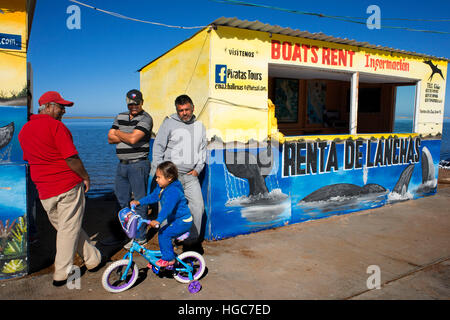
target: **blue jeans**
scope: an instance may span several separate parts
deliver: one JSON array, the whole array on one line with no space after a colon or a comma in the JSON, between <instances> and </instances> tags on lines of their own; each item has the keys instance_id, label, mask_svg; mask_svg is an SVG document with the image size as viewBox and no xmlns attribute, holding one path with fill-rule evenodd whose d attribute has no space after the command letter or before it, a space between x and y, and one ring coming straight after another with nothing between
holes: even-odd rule
<instances>
[{"instance_id":1,"label":"blue jeans","mask_svg":"<svg viewBox=\"0 0 450 320\"><path fill-rule=\"evenodd\" d=\"M158 237L159 245L163 260L170 261L176 258L177 255L175 254L172 243L172 239L173 239L189 231L193 222L185 222L180 219L178 219L162 227L159 232Z\"/></svg>"},{"instance_id":2,"label":"blue jeans","mask_svg":"<svg viewBox=\"0 0 450 320\"><path fill-rule=\"evenodd\" d=\"M121 208L128 207L132 197L132 192L136 201L146 196L149 171L150 171L150 160L142 160L134 163L126 164L118 163L115 181L115 194ZM147 219L147 205L136 207L136 213L140 215L142 218ZM140 229L138 235L137 240L144 240L146 235L145 234L146 225L144 223Z\"/></svg>"}]
</instances>

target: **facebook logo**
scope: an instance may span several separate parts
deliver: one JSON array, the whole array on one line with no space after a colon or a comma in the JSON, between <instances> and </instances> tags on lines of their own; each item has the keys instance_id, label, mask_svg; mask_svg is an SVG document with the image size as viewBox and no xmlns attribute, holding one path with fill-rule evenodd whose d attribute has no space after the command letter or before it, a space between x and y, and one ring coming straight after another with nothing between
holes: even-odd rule
<instances>
[{"instance_id":1,"label":"facebook logo","mask_svg":"<svg viewBox=\"0 0 450 320\"><path fill-rule=\"evenodd\" d=\"M215 80L216 83L226 83L227 81L227 75L226 77L227 69L227 65L216 65Z\"/></svg>"}]
</instances>

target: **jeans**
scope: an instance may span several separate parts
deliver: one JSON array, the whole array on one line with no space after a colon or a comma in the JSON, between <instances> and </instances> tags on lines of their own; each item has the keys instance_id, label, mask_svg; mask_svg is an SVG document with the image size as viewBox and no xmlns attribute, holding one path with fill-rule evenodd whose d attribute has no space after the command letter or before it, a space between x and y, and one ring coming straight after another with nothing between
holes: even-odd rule
<instances>
[{"instance_id":1,"label":"jeans","mask_svg":"<svg viewBox=\"0 0 450 320\"><path fill-rule=\"evenodd\" d=\"M138 200L146 196L149 171L150 171L150 160L142 160L134 163L124 164L118 163L115 181L115 194L121 208L128 207L133 195L135 200ZM143 205L136 208L136 213L146 220L147 218L147 205ZM137 240L144 240L146 236L145 232L146 226L144 223L139 230Z\"/></svg>"},{"instance_id":2,"label":"jeans","mask_svg":"<svg viewBox=\"0 0 450 320\"><path fill-rule=\"evenodd\" d=\"M185 222L180 219L169 223L160 229L158 236L159 245L163 260L170 261L176 258L176 255L174 251L172 243L172 239L173 239L189 231L191 227L192 222Z\"/></svg>"}]
</instances>

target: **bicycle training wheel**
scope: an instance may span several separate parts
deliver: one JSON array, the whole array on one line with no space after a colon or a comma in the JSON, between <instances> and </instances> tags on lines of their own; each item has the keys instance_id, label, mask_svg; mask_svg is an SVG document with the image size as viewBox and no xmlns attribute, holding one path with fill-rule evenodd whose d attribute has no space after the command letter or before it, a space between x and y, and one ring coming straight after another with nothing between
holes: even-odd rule
<instances>
[{"instance_id":1,"label":"bicycle training wheel","mask_svg":"<svg viewBox=\"0 0 450 320\"><path fill-rule=\"evenodd\" d=\"M113 262L104 272L102 278L102 284L105 290L113 293L117 293L122 292L132 287L137 280L139 271L137 266L135 262L133 262L124 280L121 279L129 263L129 260L125 259Z\"/></svg>"},{"instance_id":2,"label":"bicycle training wheel","mask_svg":"<svg viewBox=\"0 0 450 320\"><path fill-rule=\"evenodd\" d=\"M196 252L192 251L182 253L177 257L185 263L189 265L193 268L192 275L194 280L200 279L204 272L206 267L206 264L203 256ZM178 281L182 283L189 283L191 280L189 277L189 273L185 271L180 271L174 274L174 278Z\"/></svg>"}]
</instances>

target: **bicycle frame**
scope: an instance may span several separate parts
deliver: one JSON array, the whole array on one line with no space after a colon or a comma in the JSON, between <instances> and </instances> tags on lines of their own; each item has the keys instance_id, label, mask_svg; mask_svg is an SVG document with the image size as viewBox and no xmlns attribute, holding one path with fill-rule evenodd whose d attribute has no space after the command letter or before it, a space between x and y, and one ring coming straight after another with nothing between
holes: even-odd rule
<instances>
[{"instance_id":1,"label":"bicycle frame","mask_svg":"<svg viewBox=\"0 0 450 320\"><path fill-rule=\"evenodd\" d=\"M130 260L126 268L121 277L121 280L124 281L132 265L133 261L133 254L136 252L145 258L157 271L157 275L161 269L156 263L162 256L161 252L158 250L151 250L144 247L140 245L133 239L133 241L129 251L124 255L123 259ZM177 257L176 258L177 262L172 266L164 268L167 270L172 270L176 272L188 272L189 280L193 281L193 267L185 263ZM179 267L174 267L178 264L182 265Z\"/></svg>"}]
</instances>

